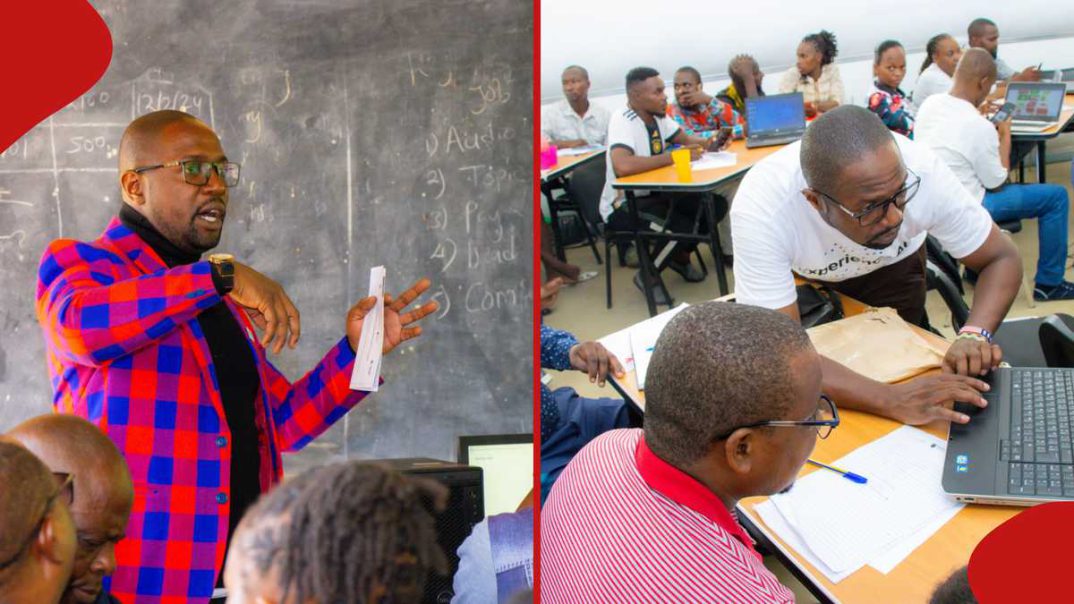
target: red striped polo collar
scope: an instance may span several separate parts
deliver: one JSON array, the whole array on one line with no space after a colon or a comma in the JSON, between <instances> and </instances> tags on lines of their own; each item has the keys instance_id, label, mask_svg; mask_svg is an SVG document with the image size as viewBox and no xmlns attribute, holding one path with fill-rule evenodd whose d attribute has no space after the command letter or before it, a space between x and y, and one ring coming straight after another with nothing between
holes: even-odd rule
<instances>
[{"instance_id":1,"label":"red striped polo collar","mask_svg":"<svg viewBox=\"0 0 1074 604\"><path fill-rule=\"evenodd\" d=\"M697 512L715 523L725 531L736 538L756 556L761 558L754 548L752 540L723 503L718 496L694 478L658 457L647 445L643 435L635 451L635 462L639 473L649 487L681 505Z\"/></svg>"}]
</instances>

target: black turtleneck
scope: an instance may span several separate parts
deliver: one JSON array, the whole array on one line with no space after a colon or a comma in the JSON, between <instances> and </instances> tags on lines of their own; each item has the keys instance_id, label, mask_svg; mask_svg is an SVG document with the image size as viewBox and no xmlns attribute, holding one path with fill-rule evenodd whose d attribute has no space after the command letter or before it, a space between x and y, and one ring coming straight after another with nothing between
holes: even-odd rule
<instances>
[{"instance_id":1,"label":"black turtleneck","mask_svg":"<svg viewBox=\"0 0 1074 604\"><path fill-rule=\"evenodd\" d=\"M240 326L225 303L222 301L198 314L198 322L205 336L213 360L227 425L230 430L232 456L230 466L231 490L228 544L242 515L260 494L258 436L255 424L255 406L260 383L253 354ZM125 227L132 230L156 252L168 267L190 264L200 260L200 254L185 252L168 240L143 216L124 203L118 216ZM214 271L214 283L218 279Z\"/></svg>"}]
</instances>

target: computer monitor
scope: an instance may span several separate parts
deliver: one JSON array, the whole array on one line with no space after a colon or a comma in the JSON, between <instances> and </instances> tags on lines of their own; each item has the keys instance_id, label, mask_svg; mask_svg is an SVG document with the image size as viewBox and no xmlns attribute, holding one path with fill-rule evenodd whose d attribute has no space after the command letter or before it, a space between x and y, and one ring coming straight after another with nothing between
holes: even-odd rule
<instances>
[{"instance_id":1,"label":"computer monitor","mask_svg":"<svg viewBox=\"0 0 1074 604\"><path fill-rule=\"evenodd\" d=\"M460 463L483 468L484 507L486 516L515 511L521 502L533 488L533 434L523 434L460 436L458 458Z\"/></svg>"},{"instance_id":2,"label":"computer monitor","mask_svg":"<svg viewBox=\"0 0 1074 604\"><path fill-rule=\"evenodd\" d=\"M767 133L790 132L804 130L805 124L803 97L802 93L789 93L787 94L771 95L760 97L749 97L746 101L747 120L749 125L750 136L760 136Z\"/></svg>"}]
</instances>

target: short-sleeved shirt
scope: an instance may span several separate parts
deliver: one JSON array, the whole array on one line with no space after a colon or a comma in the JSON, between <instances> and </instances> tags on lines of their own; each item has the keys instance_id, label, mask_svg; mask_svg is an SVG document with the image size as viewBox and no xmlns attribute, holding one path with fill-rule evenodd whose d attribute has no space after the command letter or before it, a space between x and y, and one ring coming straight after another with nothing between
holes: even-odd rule
<instances>
[{"instance_id":1,"label":"short-sleeved shirt","mask_svg":"<svg viewBox=\"0 0 1074 604\"><path fill-rule=\"evenodd\" d=\"M938 94L931 97L919 110L917 135L919 142L927 145L952 171L972 197L979 202L983 199L986 189L995 189L1008 179L1008 170L1002 166L999 149L999 139L995 126L969 102L948 94Z\"/></svg>"},{"instance_id":2,"label":"short-sleeved shirt","mask_svg":"<svg viewBox=\"0 0 1074 604\"><path fill-rule=\"evenodd\" d=\"M607 220L615 208L615 202L619 194L611 187L616 177L610 155L615 148L620 147L631 150L635 156L644 157L660 155L669 149L671 140L681 129L674 120L662 115L654 116L652 124L648 124L629 106L613 113L609 123L607 140L609 157L606 162L606 179L600 203L600 212L603 219Z\"/></svg>"},{"instance_id":3,"label":"short-sleeved shirt","mask_svg":"<svg viewBox=\"0 0 1074 604\"><path fill-rule=\"evenodd\" d=\"M792 593L764 566L748 535L717 495L688 474L658 457L647 445L639 428L608 431L585 446L563 471L541 511L542 602L725 602L748 603L794 602Z\"/></svg>"},{"instance_id":4,"label":"short-sleeved shirt","mask_svg":"<svg viewBox=\"0 0 1074 604\"><path fill-rule=\"evenodd\" d=\"M610 115L609 110L591 101L584 116L579 116L565 99L554 104L543 107L541 117L541 133L551 141L582 140L591 145L605 145Z\"/></svg>"},{"instance_id":5,"label":"short-sleeved shirt","mask_svg":"<svg viewBox=\"0 0 1074 604\"><path fill-rule=\"evenodd\" d=\"M932 63L921 73L916 83L911 95L916 106L920 108L926 99L935 94L946 93L950 90L954 80L942 70L936 63Z\"/></svg>"},{"instance_id":6,"label":"short-sleeved shirt","mask_svg":"<svg viewBox=\"0 0 1074 604\"><path fill-rule=\"evenodd\" d=\"M892 244L879 251L856 243L827 223L801 192L808 187L800 163L800 142L793 143L758 162L747 174L740 185L730 212L734 242L736 301L774 309L786 307L797 299L792 271L806 278L836 282L867 274L902 260L919 249L928 234L935 236L948 252L958 258L966 257L983 245L993 227L991 218L978 201L967 192L949 168L924 145L892 132L906 166L922 179L915 197L904 207L903 222Z\"/></svg>"},{"instance_id":7,"label":"short-sleeved shirt","mask_svg":"<svg viewBox=\"0 0 1074 604\"><path fill-rule=\"evenodd\" d=\"M820 78L815 80L812 76L802 76L796 67L792 66L784 73L780 82L779 93L802 92L804 102L813 103L831 101L844 102L844 87L838 67L833 63L822 66Z\"/></svg>"},{"instance_id":8,"label":"short-sleeved shirt","mask_svg":"<svg viewBox=\"0 0 1074 604\"><path fill-rule=\"evenodd\" d=\"M743 128L744 120L741 114L734 109L730 103L726 103L716 97L713 97L709 104L686 108L682 107L677 103L668 103L666 115L677 123L688 134L704 138L714 137L722 127L732 127L732 138L739 139L743 137Z\"/></svg>"}]
</instances>

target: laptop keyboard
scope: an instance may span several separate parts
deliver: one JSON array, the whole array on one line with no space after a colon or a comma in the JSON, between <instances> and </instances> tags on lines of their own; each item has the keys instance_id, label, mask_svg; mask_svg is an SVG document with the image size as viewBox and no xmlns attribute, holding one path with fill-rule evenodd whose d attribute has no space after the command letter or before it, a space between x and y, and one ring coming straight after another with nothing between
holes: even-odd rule
<instances>
[{"instance_id":1,"label":"laptop keyboard","mask_svg":"<svg viewBox=\"0 0 1074 604\"><path fill-rule=\"evenodd\" d=\"M1071 441L1071 418L1074 413L1074 379L1069 372L1045 371L1019 371L1012 373L1011 396L1011 426L1009 439L1001 441L1001 460L1009 461L1009 478L1008 489L1011 494L1058 496L1074 496L1074 454Z\"/></svg>"}]
</instances>

